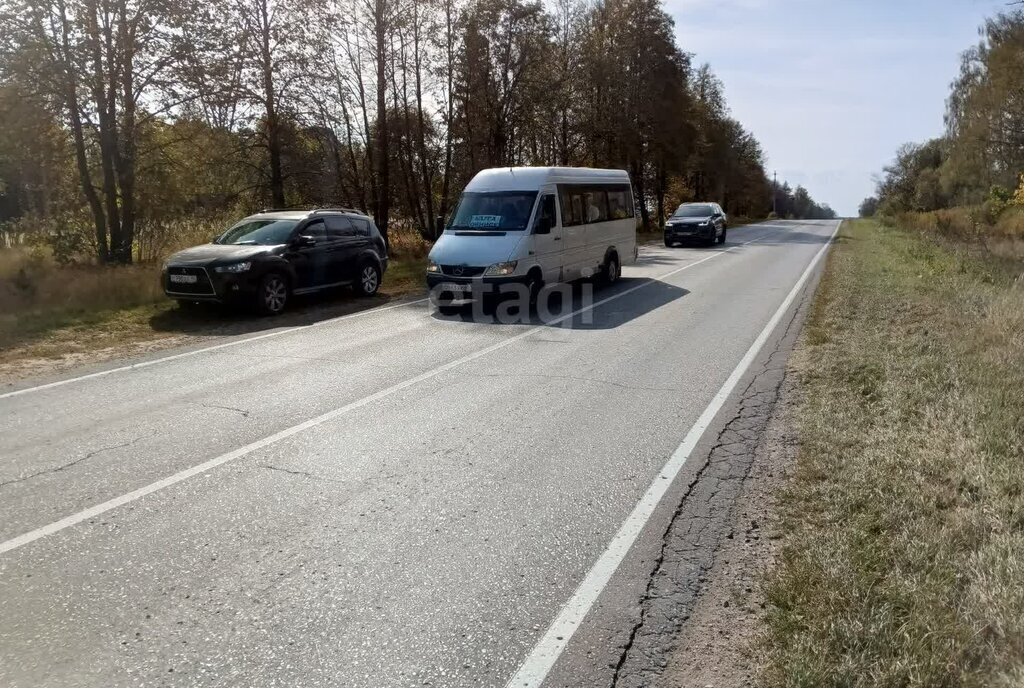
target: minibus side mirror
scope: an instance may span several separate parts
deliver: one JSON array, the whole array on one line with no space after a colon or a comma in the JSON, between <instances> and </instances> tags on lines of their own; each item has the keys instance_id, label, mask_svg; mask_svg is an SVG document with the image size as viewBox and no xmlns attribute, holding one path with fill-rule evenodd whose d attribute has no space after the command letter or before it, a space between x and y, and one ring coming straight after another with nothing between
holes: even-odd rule
<instances>
[{"instance_id":1,"label":"minibus side mirror","mask_svg":"<svg viewBox=\"0 0 1024 688\"><path fill-rule=\"evenodd\" d=\"M535 230L535 234L550 234L552 228L550 219L546 217L540 217L536 224Z\"/></svg>"}]
</instances>

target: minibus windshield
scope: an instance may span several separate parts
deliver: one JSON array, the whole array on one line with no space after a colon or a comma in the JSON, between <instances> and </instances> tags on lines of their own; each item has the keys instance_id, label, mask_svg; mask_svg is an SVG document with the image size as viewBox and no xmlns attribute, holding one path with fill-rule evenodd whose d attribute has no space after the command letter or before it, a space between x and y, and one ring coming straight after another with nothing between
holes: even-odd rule
<instances>
[{"instance_id":1,"label":"minibus windshield","mask_svg":"<svg viewBox=\"0 0 1024 688\"><path fill-rule=\"evenodd\" d=\"M464 192L448 227L449 230L472 231L521 231L526 230L537 194L537 191L509 191L505 192Z\"/></svg>"}]
</instances>

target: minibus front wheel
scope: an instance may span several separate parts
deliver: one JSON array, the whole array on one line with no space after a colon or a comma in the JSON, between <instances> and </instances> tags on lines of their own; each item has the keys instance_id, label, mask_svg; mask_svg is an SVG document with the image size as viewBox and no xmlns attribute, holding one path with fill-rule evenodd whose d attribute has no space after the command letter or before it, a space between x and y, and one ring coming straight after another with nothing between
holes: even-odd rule
<instances>
[{"instance_id":1,"label":"minibus front wheel","mask_svg":"<svg viewBox=\"0 0 1024 688\"><path fill-rule=\"evenodd\" d=\"M607 255L605 262L603 278L605 283L609 285L613 284L617 281L621 274L621 270L618 258L616 252L612 252Z\"/></svg>"},{"instance_id":2,"label":"minibus front wheel","mask_svg":"<svg viewBox=\"0 0 1024 688\"><path fill-rule=\"evenodd\" d=\"M534 306L537 304L543 285L542 275L539 270L533 269L528 274L527 283L526 281L529 297L529 305Z\"/></svg>"}]
</instances>

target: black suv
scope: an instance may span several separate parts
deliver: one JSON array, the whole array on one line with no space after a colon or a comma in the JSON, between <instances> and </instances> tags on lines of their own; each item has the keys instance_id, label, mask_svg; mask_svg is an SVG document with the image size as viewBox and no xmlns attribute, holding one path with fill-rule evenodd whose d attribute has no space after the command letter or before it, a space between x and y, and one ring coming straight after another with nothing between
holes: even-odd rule
<instances>
[{"instance_id":1,"label":"black suv","mask_svg":"<svg viewBox=\"0 0 1024 688\"><path fill-rule=\"evenodd\" d=\"M716 203L704 202L706 203L687 203L680 205L672 216L666 220L664 238L665 247L670 247L677 243L699 242L708 246L725 243L727 237L728 219L723 209Z\"/></svg>"},{"instance_id":2,"label":"black suv","mask_svg":"<svg viewBox=\"0 0 1024 688\"><path fill-rule=\"evenodd\" d=\"M162 282L166 296L181 302L209 301L253 304L262 313L271 315L283 312L290 296L351 284L358 295L371 296L378 290L388 261L384 240L371 219L358 211L345 208L308 210L267 211L245 218L208 244L191 248L169 256L163 267Z\"/></svg>"}]
</instances>

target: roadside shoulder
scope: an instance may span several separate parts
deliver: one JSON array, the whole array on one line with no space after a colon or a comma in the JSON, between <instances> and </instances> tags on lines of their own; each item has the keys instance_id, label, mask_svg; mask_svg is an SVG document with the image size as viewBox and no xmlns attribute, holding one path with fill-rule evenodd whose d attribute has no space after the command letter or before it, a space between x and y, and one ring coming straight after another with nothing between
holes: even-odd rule
<instances>
[{"instance_id":1,"label":"roadside shoulder","mask_svg":"<svg viewBox=\"0 0 1024 688\"><path fill-rule=\"evenodd\" d=\"M805 286L799 300L783 321L772 349L762 354L761 367L753 374L676 510L663 537L662 550L640 604L640 616L621 655L613 685L637 688L651 686L744 686L753 682L757 669L749 648L763 626L764 596L759 582L772 565L778 537L776 500L797 452L791 413L798 397L795 380L789 373L789 360L811 305L821 270Z\"/></svg>"}]
</instances>

